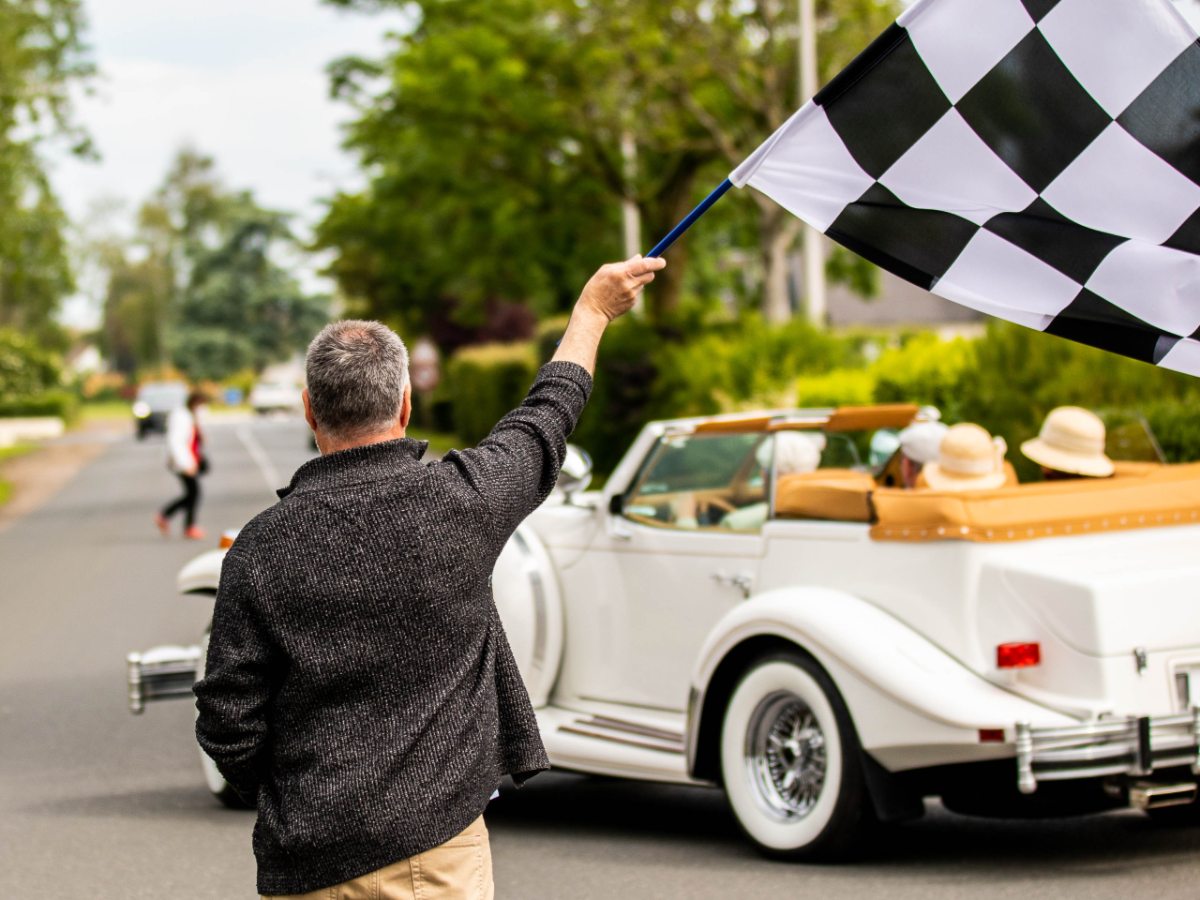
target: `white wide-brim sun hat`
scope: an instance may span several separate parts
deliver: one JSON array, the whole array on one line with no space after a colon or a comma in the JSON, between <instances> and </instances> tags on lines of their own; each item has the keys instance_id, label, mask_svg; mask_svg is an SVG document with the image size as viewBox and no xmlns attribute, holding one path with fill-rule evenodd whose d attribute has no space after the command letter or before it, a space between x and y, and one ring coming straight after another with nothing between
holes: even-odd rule
<instances>
[{"instance_id":1,"label":"white wide-brim sun hat","mask_svg":"<svg viewBox=\"0 0 1200 900\"><path fill-rule=\"evenodd\" d=\"M937 461L924 465L922 475L931 489L949 491L986 490L1002 487L1008 479L1003 465L1004 446L1002 440L997 441L982 427L969 423L961 423L948 429L942 440Z\"/></svg>"},{"instance_id":2,"label":"white wide-brim sun hat","mask_svg":"<svg viewBox=\"0 0 1200 900\"><path fill-rule=\"evenodd\" d=\"M1088 477L1108 477L1114 473L1114 463L1105 453L1105 426L1098 416L1081 407L1058 407L1048 414L1037 438L1021 443L1021 452L1032 461L1052 470Z\"/></svg>"},{"instance_id":3,"label":"white wide-brim sun hat","mask_svg":"<svg viewBox=\"0 0 1200 900\"><path fill-rule=\"evenodd\" d=\"M939 421L921 421L909 425L898 433L900 448L909 459L923 466L937 461L940 446L948 429L946 425Z\"/></svg>"}]
</instances>

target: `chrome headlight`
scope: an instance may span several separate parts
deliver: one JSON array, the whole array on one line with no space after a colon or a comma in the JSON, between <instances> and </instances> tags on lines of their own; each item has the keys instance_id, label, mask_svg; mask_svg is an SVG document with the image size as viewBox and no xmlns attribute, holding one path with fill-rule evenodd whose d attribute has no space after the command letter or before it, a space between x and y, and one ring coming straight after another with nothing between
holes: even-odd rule
<instances>
[{"instance_id":1,"label":"chrome headlight","mask_svg":"<svg viewBox=\"0 0 1200 900\"><path fill-rule=\"evenodd\" d=\"M149 417L151 410L147 403L140 401L133 403L132 411L134 416L139 419Z\"/></svg>"}]
</instances>

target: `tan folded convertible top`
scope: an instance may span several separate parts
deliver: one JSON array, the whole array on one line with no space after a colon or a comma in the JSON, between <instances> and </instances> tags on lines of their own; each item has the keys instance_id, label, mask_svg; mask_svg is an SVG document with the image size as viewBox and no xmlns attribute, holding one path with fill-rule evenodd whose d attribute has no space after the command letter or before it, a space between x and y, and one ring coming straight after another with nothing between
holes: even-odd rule
<instances>
[{"instance_id":1,"label":"tan folded convertible top","mask_svg":"<svg viewBox=\"0 0 1200 900\"><path fill-rule=\"evenodd\" d=\"M781 479L776 498L776 516L874 522L870 532L873 539L900 541L960 540L1000 542L1200 522L1200 462L1169 466L1122 464L1114 477L1008 486L989 491L957 492L873 487L858 473L827 471L824 476L808 484L794 475Z\"/></svg>"}]
</instances>

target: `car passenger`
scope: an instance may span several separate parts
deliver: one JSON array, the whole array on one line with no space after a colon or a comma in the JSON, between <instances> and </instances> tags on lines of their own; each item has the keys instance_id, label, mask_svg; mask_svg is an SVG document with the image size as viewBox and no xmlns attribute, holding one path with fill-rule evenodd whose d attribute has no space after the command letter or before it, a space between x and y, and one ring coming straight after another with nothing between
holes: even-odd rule
<instances>
[{"instance_id":1,"label":"car passenger","mask_svg":"<svg viewBox=\"0 0 1200 900\"><path fill-rule=\"evenodd\" d=\"M760 444L756 451L757 461L764 471L769 471L772 461L771 455L773 447L776 480L783 475L815 471L819 466L825 443L824 435L791 431L782 431ZM765 522L769 511L769 503L763 499L728 512L714 524L737 531L758 531ZM698 528L698 504L694 494L690 493L677 499L673 505L674 523L678 528Z\"/></svg>"},{"instance_id":2,"label":"car passenger","mask_svg":"<svg viewBox=\"0 0 1200 900\"><path fill-rule=\"evenodd\" d=\"M937 460L940 446L948 430L946 425L938 421L921 421L909 425L899 433L900 448L899 463L900 487L911 489L917 486L923 468Z\"/></svg>"},{"instance_id":3,"label":"car passenger","mask_svg":"<svg viewBox=\"0 0 1200 900\"><path fill-rule=\"evenodd\" d=\"M1046 416L1038 437L1022 443L1020 448L1023 455L1040 466L1044 480L1049 481L1112 476L1115 465L1105 453L1106 429L1101 419L1090 411L1079 407L1066 406L1054 409Z\"/></svg>"},{"instance_id":4,"label":"car passenger","mask_svg":"<svg viewBox=\"0 0 1200 900\"><path fill-rule=\"evenodd\" d=\"M1002 437L993 438L982 426L971 423L960 423L947 429L940 443L937 460L926 465L921 473L922 479L930 489L948 491L990 490L1002 487L1009 479L1003 462L1007 447Z\"/></svg>"}]
</instances>

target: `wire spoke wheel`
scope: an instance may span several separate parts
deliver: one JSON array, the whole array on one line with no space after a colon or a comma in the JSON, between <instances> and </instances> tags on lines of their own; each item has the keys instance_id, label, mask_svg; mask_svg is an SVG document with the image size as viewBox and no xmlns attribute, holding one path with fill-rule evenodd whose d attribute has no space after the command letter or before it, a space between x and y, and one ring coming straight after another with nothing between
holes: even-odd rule
<instances>
[{"instance_id":1,"label":"wire spoke wheel","mask_svg":"<svg viewBox=\"0 0 1200 900\"><path fill-rule=\"evenodd\" d=\"M854 727L835 685L824 670L807 656L797 652L764 656L750 665L728 699L722 726L720 752L722 782L732 809L743 831L768 855L816 860L837 858L854 848L869 802L865 789L860 752Z\"/></svg>"},{"instance_id":2,"label":"wire spoke wheel","mask_svg":"<svg viewBox=\"0 0 1200 900\"><path fill-rule=\"evenodd\" d=\"M810 813L824 788L827 768L825 735L813 712L803 700L788 692L777 692L763 699L752 714L746 736L745 758L751 780L766 811L785 821L802 818Z\"/></svg>"}]
</instances>

